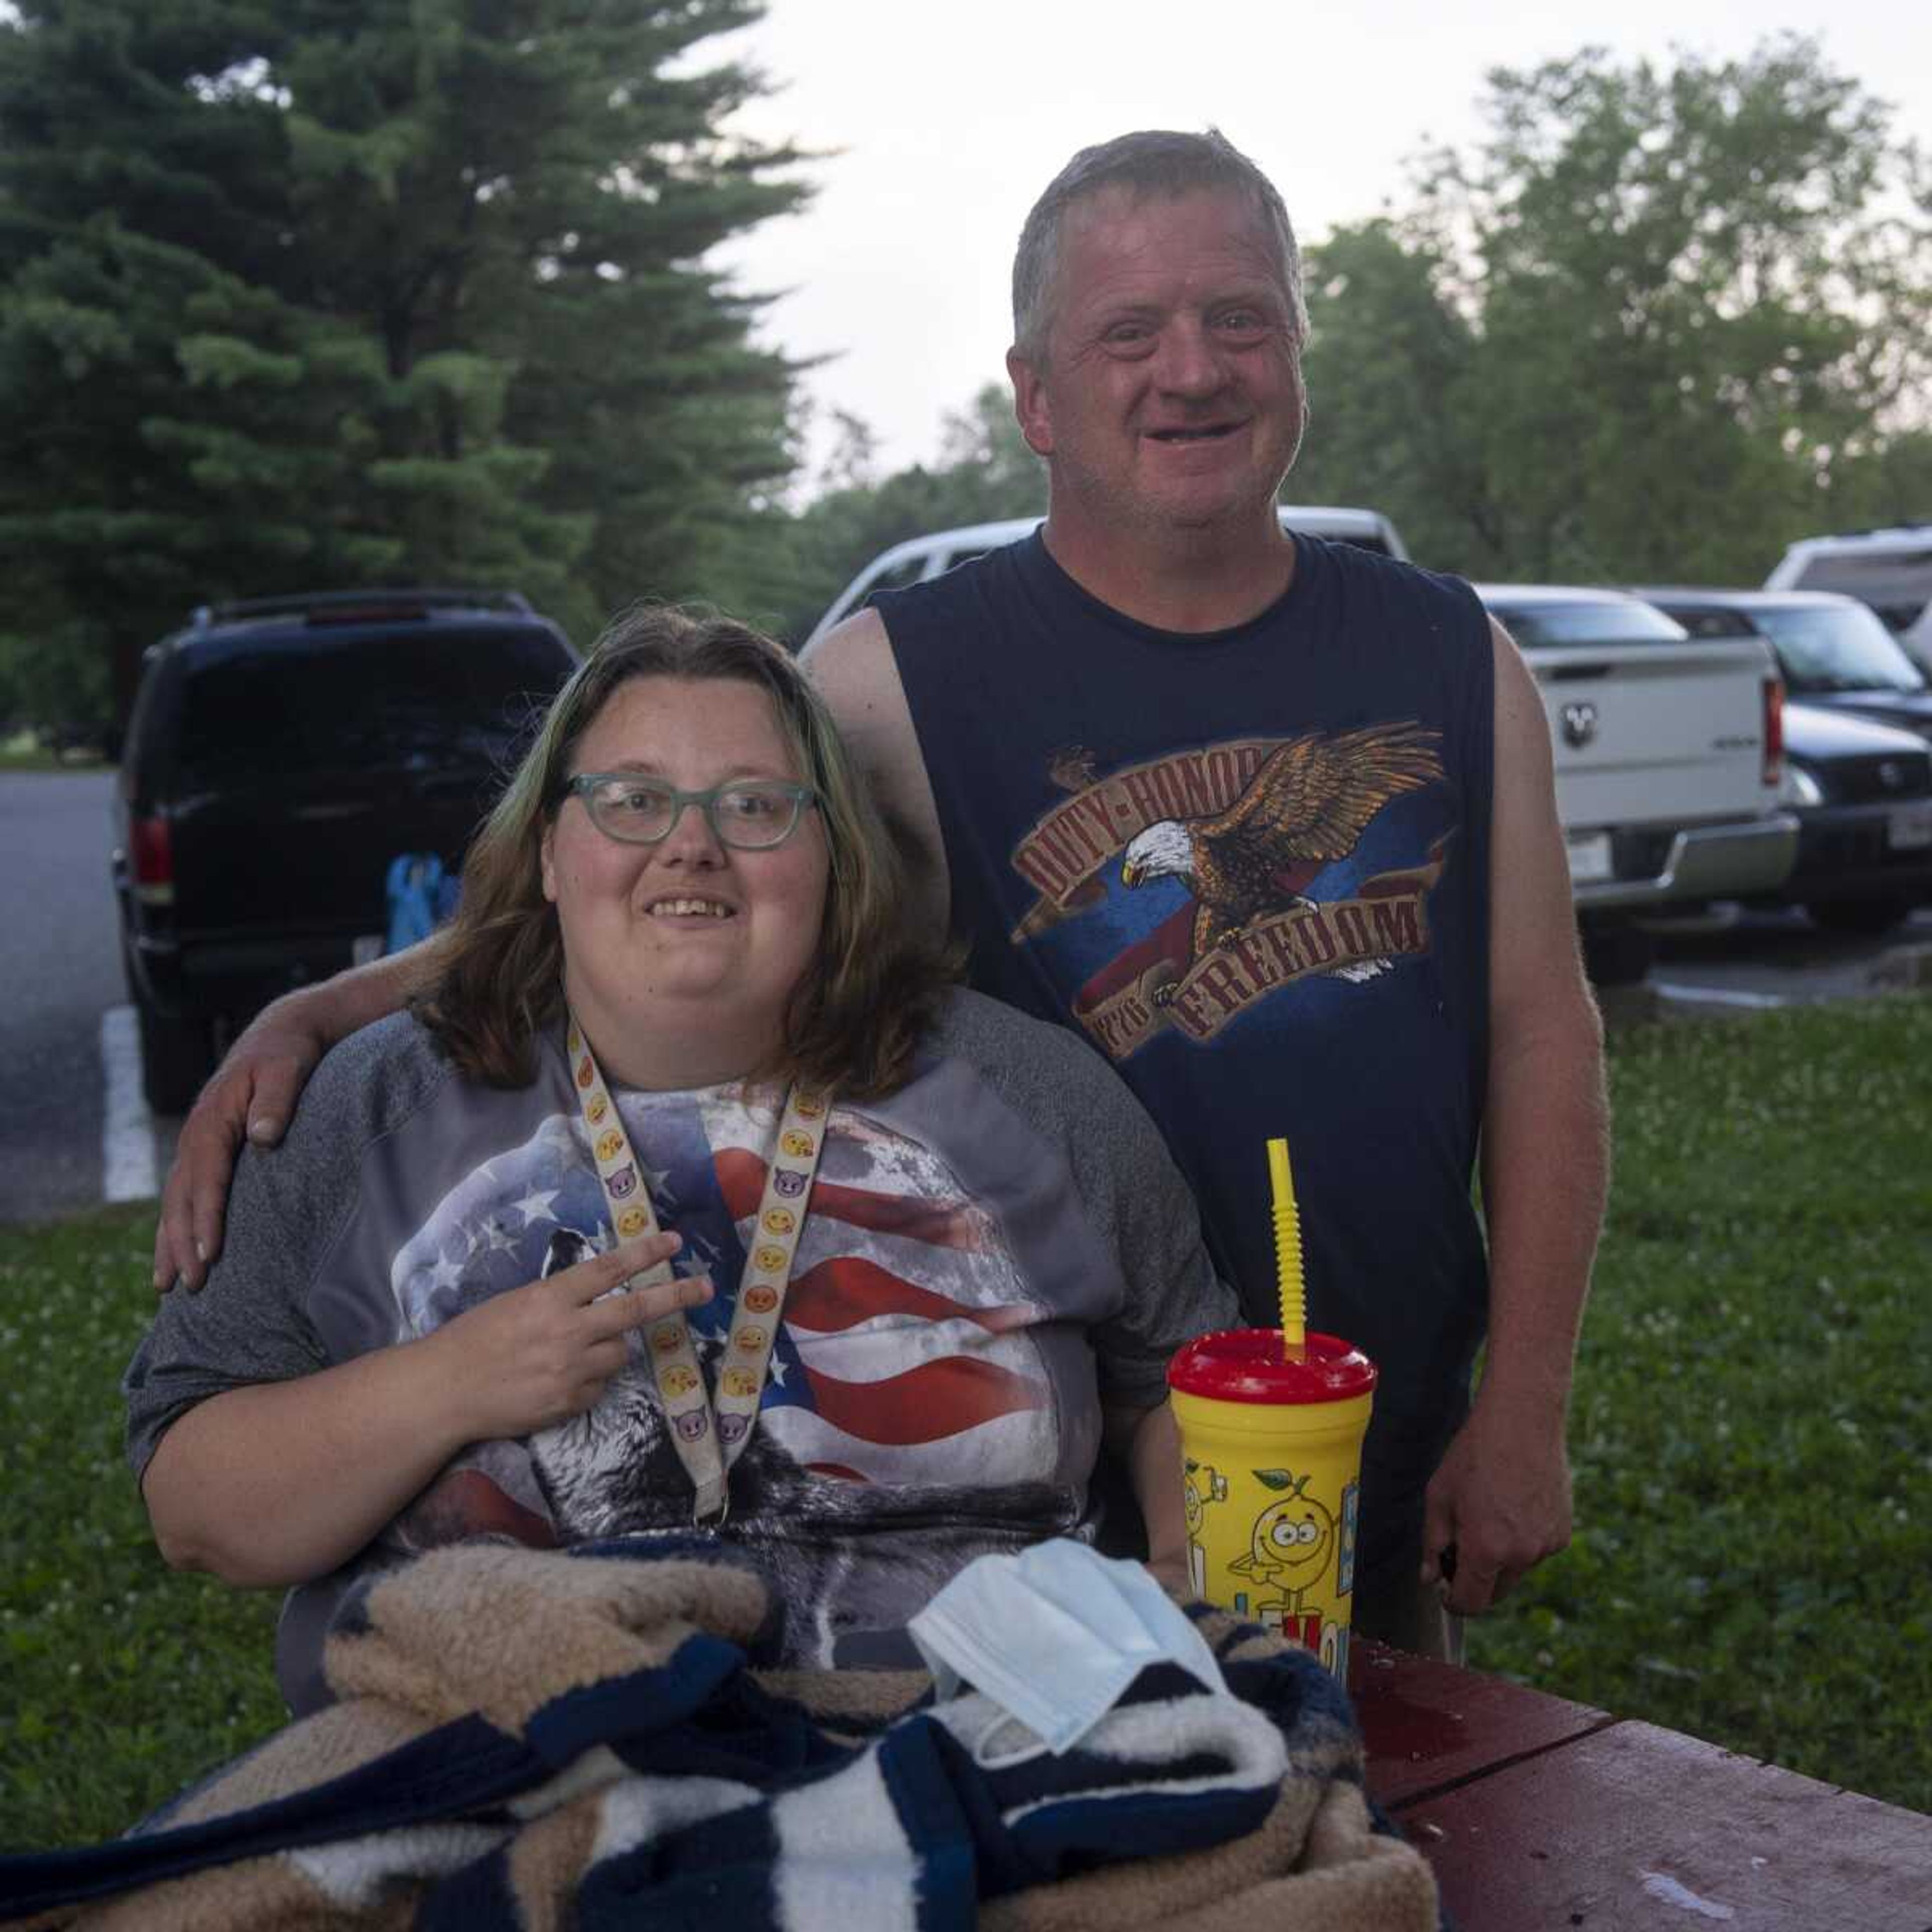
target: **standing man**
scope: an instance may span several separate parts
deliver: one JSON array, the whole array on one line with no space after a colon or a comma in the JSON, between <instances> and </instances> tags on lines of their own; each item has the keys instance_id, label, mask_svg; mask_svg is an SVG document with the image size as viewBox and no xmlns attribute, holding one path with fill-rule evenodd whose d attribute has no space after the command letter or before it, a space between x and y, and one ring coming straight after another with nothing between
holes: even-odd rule
<instances>
[{"instance_id":1,"label":"standing man","mask_svg":"<svg viewBox=\"0 0 1932 1932\"><path fill-rule=\"evenodd\" d=\"M1480 1612L1569 1536L1566 1398L1606 1186L1600 1027L1581 970L1543 709L1517 650L1462 584L1282 531L1275 505L1308 418L1300 363L1306 328L1295 239L1275 188L1220 136L1148 132L1082 151L1047 189L1026 221L1013 269L1014 346L1006 358L1020 427L1050 474L1049 515L1034 538L878 602L821 639L807 661L930 880L932 912L970 938L974 984L1080 1031L1112 1060L1156 1118L1197 1192L1214 1257L1259 1324L1276 1319L1264 1142L1287 1138L1302 1208L1313 1324L1364 1347L1382 1370L1365 1459L1357 1628L1427 1653L1454 1648L1437 1605ZM1470 1197L1479 1149L1489 1254ZM1487 1327L1488 1360L1472 1408L1469 1372Z\"/></svg>"},{"instance_id":2,"label":"standing man","mask_svg":"<svg viewBox=\"0 0 1932 1932\"><path fill-rule=\"evenodd\" d=\"M1257 1322L1275 1318L1264 1142L1288 1138L1302 1206L1312 1324L1355 1341L1382 1371L1364 1461L1355 1627L1425 1654L1454 1653L1451 1612L1480 1612L1568 1537L1571 1504L1564 1437L1572 1360L1605 1193L1606 1136L1600 1025L1580 967L1543 710L1527 668L1465 584L1281 530L1274 504L1307 418L1300 362L1306 327L1296 242L1278 193L1219 134L1132 134L1076 155L1028 216L1014 267L1015 345L1007 357L1020 425L1050 472L1050 514L1040 533L860 614L822 639L808 660L928 882L931 913L969 938L976 985L1079 1030L1113 1061L1154 1114L1197 1192L1211 1247ZM278 1004L244 1036L189 1121L157 1243L157 1282L202 1278L236 1140L273 1140L321 1046L394 1005L412 977L406 955ZM1470 1196L1479 1151L1488 1251ZM1471 1366L1486 1332L1486 1370L1471 1405Z\"/></svg>"}]
</instances>

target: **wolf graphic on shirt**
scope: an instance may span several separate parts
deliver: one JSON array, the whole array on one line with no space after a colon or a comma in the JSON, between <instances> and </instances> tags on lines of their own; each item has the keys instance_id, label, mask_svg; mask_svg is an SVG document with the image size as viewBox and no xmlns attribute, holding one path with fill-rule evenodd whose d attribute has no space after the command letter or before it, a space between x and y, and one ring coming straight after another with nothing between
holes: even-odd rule
<instances>
[{"instance_id":1,"label":"wolf graphic on shirt","mask_svg":"<svg viewBox=\"0 0 1932 1932\"><path fill-rule=\"evenodd\" d=\"M729 1535L754 1558L795 1615L784 1639L794 1660L864 1662L869 1633L892 1628L989 1541L1015 1547L1077 1526L1080 1498L1056 1476L1060 1438L1032 1325L1050 1315L1028 1292L992 1216L958 1193L946 1168L922 1147L854 1115L838 1114L807 1217L757 1426L730 1472ZM630 1334L626 1364L588 1411L526 1438L473 1444L404 1513L389 1538L405 1551L484 1535L547 1548L691 1530L693 1502L640 1331ZM524 1147L506 1150L461 1180L396 1258L391 1273L404 1333L422 1334L492 1295L556 1274L608 1248L612 1240L582 1124L553 1116ZM695 1351L708 1375L722 1352L776 1123L729 1095L663 1103L633 1094L618 1100L660 1220L686 1239L676 1266L712 1274L716 1298L688 1312Z\"/></svg>"},{"instance_id":2,"label":"wolf graphic on shirt","mask_svg":"<svg viewBox=\"0 0 1932 1932\"><path fill-rule=\"evenodd\" d=\"M1362 874L1358 856L1366 836L1391 802L1441 782L1440 733L1408 721L1290 737L1246 740L1171 754L1101 776L1090 752L1076 746L1056 754L1048 773L1070 795L1036 820L1015 847L1010 861L1040 895L1010 936L1019 945L1103 906L1135 934L1080 988L1072 1017L1114 1059L1124 1059L1167 1029L1204 1044L1258 1000L1310 976L1370 980L1429 946L1426 898L1446 866L1447 834L1402 866ZM1183 886L1186 901L1147 929L1144 916L1127 914L1124 896L1168 880ZM1355 875L1339 896L1316 896L1317 881L1354 860Z\"/></svg>"}]
</instances>

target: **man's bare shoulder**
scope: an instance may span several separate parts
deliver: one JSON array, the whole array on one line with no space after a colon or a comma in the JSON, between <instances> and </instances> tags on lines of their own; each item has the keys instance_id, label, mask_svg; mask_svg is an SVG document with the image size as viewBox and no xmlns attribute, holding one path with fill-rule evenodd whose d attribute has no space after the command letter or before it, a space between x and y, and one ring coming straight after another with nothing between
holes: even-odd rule
<instances>
[{"instance_id":1,"label":"man's bare shoulder","mask_svg":"<svg viewBox=\"0 0 1932 1932\"><path fill-rule=\"evenodd\" d=\"M945 920L947 885L944 838L919 738L884 623L874 610L857 612L817 640L801 654L800 664L817 688L889 821L907 848L926 916Z\"/></svg>"},{"instance_id":2,"label":"man's bare shoulder","mask_svg":"<svg viewBox=\"0 0 1932 1932\"><path fill-rule=\"evenodd\" d=\"M895 682L898 681L890 639L878 610L868 607L853 614L806 645L800 655L800 664L828 698L852 679L889 670Z\"/></svg>"},{"instance_id":3,"label":"man's bare shoulder","mask_svg":"<svg viewBox=\"0 0 1932 1932\"><path fill-rule=\"evenodd\" d=\"M876 782L890 784L908 760L919 760L916 737L908 701L885 626L876 611L868 608L850 616L809 645L801 655L800 664L820 694L852 751Z\"/></svg>"}]
</instances>

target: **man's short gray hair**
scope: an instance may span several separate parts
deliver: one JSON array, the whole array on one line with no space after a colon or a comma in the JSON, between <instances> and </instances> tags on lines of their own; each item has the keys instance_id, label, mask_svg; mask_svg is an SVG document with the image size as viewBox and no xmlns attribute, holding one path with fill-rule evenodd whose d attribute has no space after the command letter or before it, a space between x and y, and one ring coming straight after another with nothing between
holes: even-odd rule
<instances>
[{"instance_id":1,"label":"man's short gray hair","mask_svg":"<svg viewBox=\"0 0 1932 1932\"><path fill-rule=\"evenodd\" d=\"M1065 214L1070 206L1110 187L1120 186L1136 196L1174 196L1204 189L1230 189L1250 199L1269 233L1298 340L1305 339L1308 330L1299 250L1282 196L1261 170L1216 129L1201 134L1156 129L1130 133L1078 152L1036 202L1023 226L1012 268L1012 293L1015 346L1023 357L1036 364L1044 358L1059 240Z\"/></svg>"}]
</instances>

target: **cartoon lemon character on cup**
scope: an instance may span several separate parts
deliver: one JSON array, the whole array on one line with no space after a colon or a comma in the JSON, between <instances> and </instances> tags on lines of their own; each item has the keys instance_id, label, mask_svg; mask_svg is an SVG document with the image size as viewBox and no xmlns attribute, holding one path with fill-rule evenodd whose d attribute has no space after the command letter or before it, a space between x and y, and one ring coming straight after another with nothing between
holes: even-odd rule
<instances>
[{"instance_id":1,"label":"cartoon lemon character on cup","mask_svg":"<svg viewBox=\"0 0 1932 1932\"><path fill-rule=\"evenodd\" d=\"M1280 1594L1272 1598L1258 1599L1255 1607L1299 1612L1305 1593L1320 1582L1334 1556L1336 1543L1334 1517L1324 1504L1304 1493L1310 1476L1293 1477L1288 1471L1256 1471L1255 1475L1271 1489L1288 1491L1255 1520L1250 1552L1228 1564L1230 1571L1247 1576Z\"/></svg>"}]
</instances>

